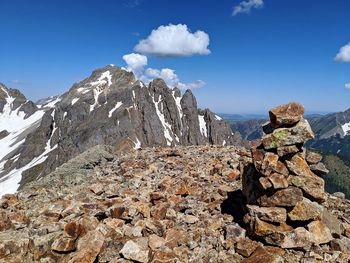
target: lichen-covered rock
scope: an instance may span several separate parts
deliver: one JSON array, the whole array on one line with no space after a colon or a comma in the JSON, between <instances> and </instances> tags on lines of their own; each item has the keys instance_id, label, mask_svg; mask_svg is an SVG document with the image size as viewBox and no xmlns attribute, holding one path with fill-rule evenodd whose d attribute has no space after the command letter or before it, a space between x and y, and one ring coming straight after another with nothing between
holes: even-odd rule
<instances>
[{"instance_id":1,"label":"lichen-covered rock","mask_svg":"<svg viewBox=\"0 0 350 263\"><path fill-rule=\"evenodd\" d=\"M306 198L303 198L302 200L296 203L296 204L290 212L288 212L288 218L293 221L303 221L320 219L322 216L323 211L323 207L316 202L313 202Z\"/></svg>"},{"instance_id":2,"label":"lichen-covered rock","mask_svg":"<svg viewBox=\"0 0 350 263\"><path fill-rule=\"evenodd\" d=\"M298 122L296 126L289 128L280 128L276 129L271 133L263 136L262 143L265 149L274 149L286 146L302 144L306 142L310 139L314 138L314 134L307 120L303 119Z\"/></svg>"}]
</instances>

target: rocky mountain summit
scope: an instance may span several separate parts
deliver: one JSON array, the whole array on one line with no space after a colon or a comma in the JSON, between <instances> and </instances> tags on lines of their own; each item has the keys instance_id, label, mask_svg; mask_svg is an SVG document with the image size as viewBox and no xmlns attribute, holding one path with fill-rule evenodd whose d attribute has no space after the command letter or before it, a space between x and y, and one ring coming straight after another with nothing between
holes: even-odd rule
<instances>
[{"instance_id":1,"label":"rocky mountain summit","mask_svg":"<svg viewBox=\"0 0 350 263\"><path fill-rule=\"evenodd\" d=\"M303 109L300 104L280 106L271 111L271 123L265 127L266 135L250 150L235 146L183 146L134 149L133 145L126 145L118 150L109 146L96 146L70 160L40 180L28 183L18 193L5 195L0 200L0 262L160 262L268 262L350 262L350 202L340 193L330 195L324 192L322 174L328 171L321 165L321 156L304 150L303 143L314 135L308 123L302 118Z\"/></svg>"},{"instance_id":2,"label":"rocky mountain summit","mask_svg":"<svg viewBox=\"0 0 350 263\"><path fill-rule=\"evenodd\" d=\"M118 148L131 144L134 148L160 146L193 145L213 144L224 145L236 144L240 142L239 134L234 134L228 124L219 117L207 109L199 110L194 96L189 89L182 96L178 88L170 89L162 79L154 79L147 87L143 82L136 80L132 73L112 65L94 71L91 76L72 86L70 90L62 95L41 100L36 104L29 101L17 90L9 89L1 84L0 89L0 195L15 192L19 186L31 181L42 178L70 159L97 145L107 145Z\"/></svg>"}]
</instances>

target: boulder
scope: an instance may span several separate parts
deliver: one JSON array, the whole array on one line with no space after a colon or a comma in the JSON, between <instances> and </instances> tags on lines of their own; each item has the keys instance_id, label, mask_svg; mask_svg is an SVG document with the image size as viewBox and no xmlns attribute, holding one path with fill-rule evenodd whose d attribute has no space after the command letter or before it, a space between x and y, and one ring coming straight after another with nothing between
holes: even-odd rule
<instances>
[{"instance_id":1,"label":"boulder","mask_svg":"<svg viewBox=\"0 0 350 263\"><path fill-rule=\"evenodd\" d=\"M316 245L323 244L330 242L333 238L330 230L324 223L318 220L316 221L314 221L308 224L308 228L309 232L313 235L315 242Z\"/></svg>"},{"instance_id":2,"label":"boulder","mask_svg":"<svg viewBox=\"0 0 350 263\"><path fill-rule=\"evenodd\" d=\"M139 262L145 263L149 261L149 257L148 240L147 238L141 238L134 240L130 240L125 243L123 247L120 251L124 258Z\"/></svg>"},{"instance_id":3,"label":"boulder","mask_svg":"<svg viewBox=\"0 0 350 263\"><path fill-rule=\"evenodd\" d=\"M235 247L236 248L236 252L245 257L249 257L257 248L259 245L259 243L248 238L243 238L239 240L238 241Z\"/></svg>"},{"instance_id":4,"label":"boulder","mask_svg":"<svg viewBox=\"0 0 350 263\"><path fill-rule=\"evenodd\" d=\"M97 230L92 230L94 231L89 231L86 235L79 239L77 246L77 251L76 253L71 259L68 263L93 263L100 252L104 243L105 239L104 235L100 232Z\"/></svg>"},{"instance_id":5,"label":"boulder","mask_svg":"<svg viewBox=\"0 0 350 263\"><path fill-rule=\"evenodd\" d=\"M286 177L287 176L278 173L274 173L270 175L269 174L268 178L272 185L274 189L280 189L287 188L289 184L288 185L288 181Z\"/></svg>"},{"instance_id":6,"label":"boulder","mask_svg":"<svg viewBox=\"0 0 350 263\"><path fill-rule=\"evenodd\" d=\"M8 216L8 215L4 209L0 209L0 231L2 231L10 229L12 227L12 223Z\"/></svg>"},{"instance_id":7,"label":"boulder","mask_svg":"<svg viewBox=\"0 0 350 263\"><path fill-rule=\"evenodd\" d=\"M291 146L282 146L277 148L277 153L279 157L281 157L292 154L298 153L300 151L298 147L294 145L289 145Z\"/></svg>"},{"instance_id":8,"label":"boulder","mask_svg":"<svg viewBox=\"0 0 350 263\"><path fill-rule=\"evenodd\" d=\"M265 195L261 196L258 200L259 205L265 207L294 207L297 203L297 202L301 201L303 196L302 192L299 188L291 186L287 187L289 188L282 189L277 191L273 194L271 196Z\"/></svg>"},{"instance_id":9,"label":"boulder","mask_svg":"<svg viewBox=\"0 0 350 263\"><path fill-rule=\"evenodd\" d=\"M288 218L293 221L303 221L319 219L321 218L323 211L323 207L316 202L313 202L308 199L304 197L301 201L297 202L297 203L294 207L288 214Z\"/></svg>"},{"instance_id":10,"label":"boulder","mask_svg":"<svg viewBox=\"0 0 350 263\"><path fill-rule=\"evenodd\" d=\"M320 163L310 165L310 167L311 171L312 171L316 174L320 176L321 176L325 175L329 173L329 171L324 164L320 162Z\"/></svg>"},{"instance_id":11,"label":"boulder","mask_svg":"<svg viewBox=\"0 0 350 263\"><path fill-rule=\"evenodd\" d=\"M277 128L283 126L289 126L295 124L301 120L303 116L304 112L304 108L301 104L293 102L290 103L278 106L270 110L269 113L271 124L274 128Z\"/></svg>"},{"instance_id":12,"label":"boulder","mask_svg":"<svg viewBox=\"0 0 350 263\"><path fill-rule=\"evenodd\" d=\"M268 150L270 149L274 149L285 146L296 145L302 144L309 140L314 138L314 134L307 120L303 119L298 122L296 126L289 128L280 128L276 129L271 133L263 136L262 141L264 148Z\"/></svg>"},{"instance_id":13,"label":"boulder","mask_svg":"<svg viewBox=\"0 0 350 263\"><path fill-rule=\"evenodd\" d=\"M309 166L301 153L294 155L291 159L287 160L286 159L286 164L291 173L295 174L293 175L304 176L312 176L314 175L311 170Z\"/></svg>"},{"instance_id":14,"label":"boulder","mask_svg":"<svg viewBox=\"0 0 350 263\"><path fill-rule=\"evenodd\" d=\"M61 236L57 238L56 238L52 244L51 247L52 251L59 253L65 253L74 251L76 248L76 246L75 239L70 237L65 236Z\"/></svg>"},{"instance_id":15,"label":"boulder","mask_svg":"<svg viewBox=\"0 0 350 263\"><path fill-rule=\"evenodd\" d=\"M261 207L254 205L247 205L248 213L249 213L251 217L256 217L264 221L270 222L281 223L286 221L287 216L287 212L285 208L275 207Z\"/></svg>"},{"instance_id":16,"label":"boulder","mask_svg":"<svg viewBox=\"0 0 350 263\"><path fill-rule=\"evenodd\" d=\"M313 235L303 227L299 227L291 231L279 233L279 232L274 233L267 238L266 240L268 243L280 246L281 248L306 249L311 247L315 242Z\"/></svg>"},{"instance_id":17,"label":"boulder","mask_svg":"<svg viewBox=\"0 0 350 263\"><path fill-rule=\"evenodd\" d=\"M291 176L288 178L289 184L290 184L299 188L297 189L302 189L308 198L314 201L321 202L325 201L326 197L326 195L324 191L324 188L325 184L323 179L315 175L311 176Z\"/></svg>"},{"instance_id":18,"label":"boulder","mask_svg":"<svg viewBox=\"0 0 350 263\"><path fill-rule=\"evenodd\" d=\"M275 253L270 253L266 248L262 247L258 247L250 257L241 261L241 263L283 263L284 261L284 259L279 255Z\"/></svg>"},{"instance_id":19,"label":"boulder","mask_svg":"<svg viewBox=\"0 0 350 263\"><path fill-rule=\"evenodd\" d=\"M308 150L306 152L306 161L310 164L316 164L320 162L321 162L322 158L322 155L316 152L315 152Z\"/></svg>"}]
</instances>

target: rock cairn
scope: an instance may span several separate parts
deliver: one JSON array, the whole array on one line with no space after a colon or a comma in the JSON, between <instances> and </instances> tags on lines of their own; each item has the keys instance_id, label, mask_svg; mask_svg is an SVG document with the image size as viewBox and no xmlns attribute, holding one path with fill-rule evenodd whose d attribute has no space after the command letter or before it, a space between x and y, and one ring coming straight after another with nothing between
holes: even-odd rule
<instances>
[{"instance_id":1,"label":"rock cairn","mask_svg":"<svg viewBox=\"0 0 350 263\"><path fill-rule=\"evenodd\" d=\"M253 163L246 167L243 176L243 193L247 200L246 213L244 220L248 227L250 235L268 244L284 248L309 248L314 245L318 245L327 243L334 239L325 219L327 212L322 204L326 199L324 188L324 180L320 177L328 171L321 162L322 156L313 152L306 152L303 146L307 140L314 138L313 132L307 120L303 119L304 107L297 103L289 103L272 109L269 113L270 122L264 125L263 129L265 134L262 138L252 149Z\"/></svg>"}]
</instances>

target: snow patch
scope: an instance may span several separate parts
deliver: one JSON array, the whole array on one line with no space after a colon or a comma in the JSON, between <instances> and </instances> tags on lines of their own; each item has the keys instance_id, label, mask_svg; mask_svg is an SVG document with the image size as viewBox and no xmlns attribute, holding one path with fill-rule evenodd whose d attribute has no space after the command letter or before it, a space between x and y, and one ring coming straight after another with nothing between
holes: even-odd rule
<instances>
[{"instance_id":1,"label":"snow patch","mask_svg":"<svg viewBox=\"0 0 350 263\"><path fill-rule=\"evenodd\" d=\"M172 128L170 124L166 122L164 114L162 113L163 109L163 105L161 103L161 109L159 109L159 105L161 101L161 95L160 95L157 102L155 101L154 96L151 96L156 109L156 112L161 123L164 129L164 136L166 139L168 147L169 145L170 147L173 140L173 139L170 133L171 131L172 133Z\"/></svg>"},{"instance_id":2,"label":"snow patch","mask_svg":"<svg viewBox=\"0 0 350 263\"><path fill-rule=\"evenodd\" d=\"M200 127L200 131L203 136L207 137L207 130L206 123L204 117L204 116L198 114L199 125Z\"/></svg>"},{"instance_id":3,"label":"snow patch","mask_svg":"<svg viewBox=\"0 0 350 263\"><path fill-rule=\"evenodd\" d=\"M49 108L54 108L56 104L62 100L60 97L56 97L58 98L52 99L52 100L47 102L47 103L42 105L42 107Z\"/></svg>"},{"instance_id":4,"label":"snow patch","mask_svg":"<svg viewBox=\"0 0 350 263\"><path fill-rule=\"evenodd\" d=\"M80 98L73 98L71 103L72 107Z\"/></svg>"},{"instance_id":5,"label":"snow patch","mask_svg":"<svg viewBox=\"0 0 350 263\"><path fill-rule=\"evenodd\" d=\"M121 102L117 102L117 103L114 108L112 108L109 112L108 116L109 118L112 117L113 112L117 110L120 106L122 106L123 103Z\"/></svg>"},{"instance_id":6,"label":"snow patch","mask_svg":"<svg viewBox=\"0 0 350 263\"><path fill-rule=\"evenodd\" d=\"M0 140L0 160L24 143L26 139L18 140L19 136L25 131L40 121L45 112L41 110L36 112L25 120L24 117L24 112L19 112L19 109L12 111L12 104L15 98L9 96L6 91L8 97L6 99L7 102L2 113L0 115L0 130L8 130L9 135ZM20 168L16 168L0 179L0 196L9 193L13 193L17 191L20 182L22 178L22 172L27 170L38 164L44 162L47 158L48 153L57 148L57 145L53 147L50 146L52 134L48 141L43 153L37 157L33 158L28 164ZM0 173L3 172L6 159L0 163ZM57 128L54 122L54 124L52 135L56 130ZM11 159L16 159L20 156L16 155ZM55 109L51 114L54 118Z\"/></svg>"},{"instance_id":7,"label":"snow patch","mask_svg":"<svg viewBox=\"0 0 350 263\"><path fill-rule=\"evenodd\" d=\"M112 83L112 76L110 72L111 71L107 71L103 72L97 81L89 83L93 86L98 86L108 83L108 85L109 87ZM106 80L107 78L107 82Z\"/></svg>"},{"instance_id":8,"label":"snow patch","mask_svg":"<svg viewBox=\"0 0 350 263\"><path fill-rule=\"evenodd\" d=\"M222 119L220 116L216 115L215 116L216 120L217 120L221 121Z\"/></svg>"},{"instance_id":9,"label":"snow patch","mask_svg":"<svg viewBox=\"0 0 350 263\"><path fill-rule=\"evenodd\" d=\"M141 144L140 140L136 137L136 142L134 142L135 146L134 145L134 149L140 149L141 148Z\"/></svg>"},{"instance_id":10,"label":"snow patch","mask_svg":"<svg viewBox=\"0 0 350 263\"><path fill-rule=\"evenodd\" d=\"M350 130L350 121L349 123L345 123L345 124L341 126L344 133L344 136L349 134Z\"/></svg>"},{"instance_id":11,"label":"snow patch","mask_svg":"<svg viewBox=\"0 0 350 263\"><path fill-rule=\"evenodd\" d=\"M181 101L181 97L175 97L175 91L172 91L172 95L176 104L180 117L180 120L182 120L183 112L182 113Z\"/></svg>"},{"instance_id":12,"label":"snow patch","mask_svg":"<svg viewBox=\"0 0 350 263\"><path fill-rule=\"evenodd\" d=\"M93 105L90 105L90 112L94 110L97 105L99 105L98 100L99 95L103 92L103 90L99 88L93 90L95 102Z\"/></svg>"}]
</instances>

